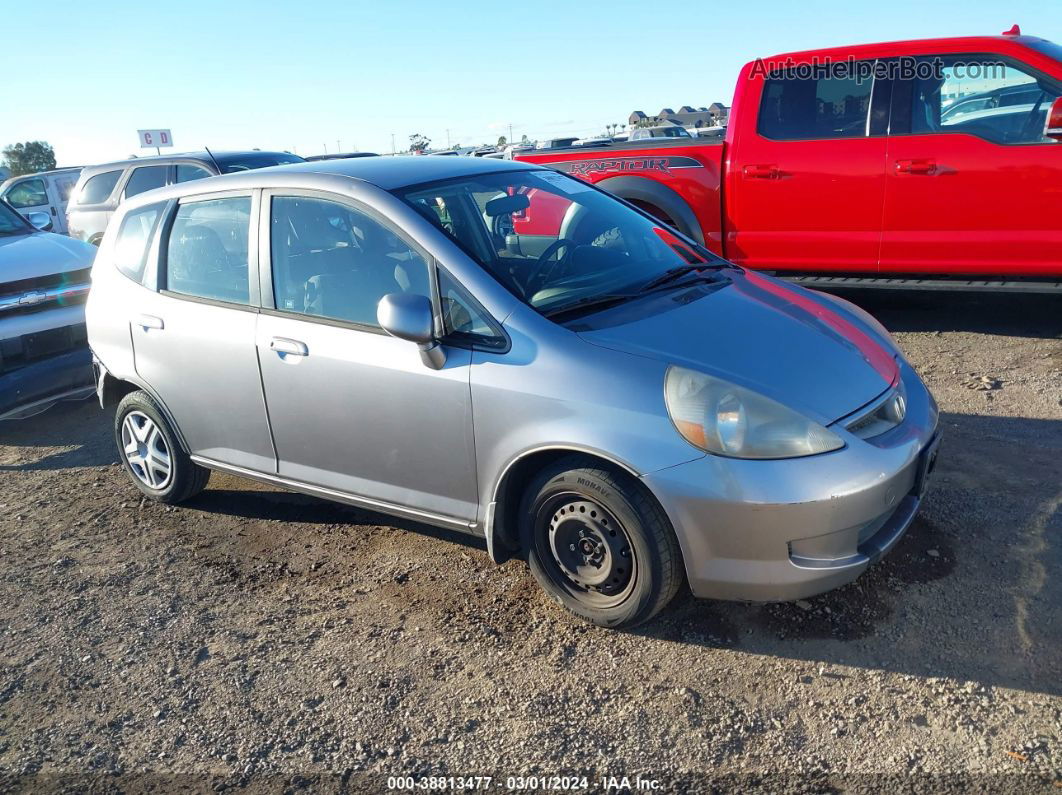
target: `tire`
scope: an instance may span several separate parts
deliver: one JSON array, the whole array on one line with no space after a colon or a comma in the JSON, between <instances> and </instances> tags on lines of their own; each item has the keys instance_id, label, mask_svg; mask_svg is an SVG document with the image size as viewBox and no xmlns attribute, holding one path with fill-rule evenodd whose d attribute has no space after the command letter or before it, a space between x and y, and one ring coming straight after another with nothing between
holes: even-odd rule
<instances>
[{"instance_id":1,"label":"tire","mask_svg":"<svg viewBox=\"0 0 1062 795\"><path fill-rule=\"evenodd\" d=\"M631 476L602 467L600 462L583 456L569 456L544 469L526 489L521 508L521 540L531 571L542 588L570 611L600 627L628 628L647 621L667 605L679 589L684 575L681 553L670 522L650 493Z\"/></svg>"},{"instance_id":2,"label":"tire","mask_svg":"<svg viewBox=\"0 0 1062 795\"><path fill-rule=\"evenodd\" d=\"M155 401L144 391L135 391L126 395L117 406L114 427L116 443L123 466L135 485L149 498L165 504L177 504L192 498L206 487L210 474L209 470L194 463L178 442L176 435Z\"/></svg>"}]
</instances>

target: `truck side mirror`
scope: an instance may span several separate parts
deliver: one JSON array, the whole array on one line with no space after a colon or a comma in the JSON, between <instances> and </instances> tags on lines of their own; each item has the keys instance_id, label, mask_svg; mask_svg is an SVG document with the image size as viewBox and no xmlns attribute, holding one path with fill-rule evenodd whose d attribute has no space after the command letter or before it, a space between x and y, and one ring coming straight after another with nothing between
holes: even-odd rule
<instances>
[{"instance_id":1,"label":"truck side mirror","mask_svg":"<svg viewBox=\"0 0 1062 795\"><path fill-rule=\"evenodd\" d=\"M1062 142L1062 97L1058 97L1054 101L1048 111L1045 123L1044 133L1044 137L1050 138L1056 141Z\"/></svg>"},{"instance_id":2,"label":"truck side mirror","mask_svg":"<svg viewBox=\"0 0 1062 795\"><path fill-rule=\"evenodd\" d=\"M36 229L42 231L50 231L53 225L52 220L48 213L36 211L38 212L30 212L25 215L26 220Z\"/></svg>"}]
</instances>

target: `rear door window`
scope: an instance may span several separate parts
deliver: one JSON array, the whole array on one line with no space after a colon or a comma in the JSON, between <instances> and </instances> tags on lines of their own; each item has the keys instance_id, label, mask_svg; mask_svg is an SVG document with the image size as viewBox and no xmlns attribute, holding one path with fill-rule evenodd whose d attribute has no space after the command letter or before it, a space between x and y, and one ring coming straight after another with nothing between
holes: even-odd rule
<instances>
[{"instance_id":1,"label":"rear door window","mask_svg":"<svg viewBox=\"0 0 1062 795\"><path fill-rule=\"evenodd\" d=\"M863 137L867 135L867 121L873 84L873 70L870 64L861 62L865 68L859 68L859 64L845 70L820 69L812 76L803 76L803 70L794 69L773 74L765 80L758 121L759 135L776 140L827 139Z\"/></svg>"},{"instance_id":2,"label":"rear door window","mask_svg":"<svg viewBox=\"0 0 1062 795\"><path fill-rule=\"evenodd\" d=\"M126 185L124 194L127 199L151 189L162 187L166 184L166 173L169 166L146 166L134 168Z\"/></svg>"},{"instance_id":3,"label":"rear door window","mask_svg":"<svg viewBox=\"0 0 1062 795\"><path fill-rule=\"evenodd\" d=\"M168 239L166 262L166 288L171 291L191 296L239 304L250 304L248 247L251 205L250 196L241 196L190 202L179 205Z\"/></svg>"},{"instance_id":4,"label":"rear door window","mask_svg":"<svg viewBox=\"0 0 1062 795\"><path fill-rule=\"evenodd\" d=\"M88 179L82 189L77 201L78 205L90 205L102 203L109 198L123 171L119 169L98 174Z\"/></svg>"},{"instance_id":5,"label":"rear door window","mask_svg":"<svg viewBox=\"0 0 1062 795\"><path fill-rule=\"evenodd\" d=\"M36 178L16 184L9 190L5 198L11 206L17 209L36 207L49 204L44 179Z\"/></svg>"}]
</instances>

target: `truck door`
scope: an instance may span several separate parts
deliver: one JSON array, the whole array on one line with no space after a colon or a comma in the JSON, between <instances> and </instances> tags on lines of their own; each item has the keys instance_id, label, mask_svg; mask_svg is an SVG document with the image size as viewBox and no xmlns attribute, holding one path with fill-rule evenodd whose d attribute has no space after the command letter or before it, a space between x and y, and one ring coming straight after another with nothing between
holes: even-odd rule
<instances>
[{"instance_id":1,"label":"truck door","mask_svg":"<svg viewBox=\"0 0 1062 795\"><path fill-rule=\"evenodd\" d=\"M777 71L760 78L762 85L757 108L742 109L730 158L726 186L726 256L749 267L784 270L870 272L877 271L885 177L886 125L891 80L874 80L875 60ZM747 95L756 98L754 87Z\"/></svg>"},{"instance_id":2,"label":"truck door","mask_svg":"<svg viewBox=\"0 0 1062 795\"><path fill-rule=\"evenodd\" d=\"M55 215L48 196L46 176L34 176L14 183L8 188L3 197L9 204L25 217L34 212L48 213L52 218L54 228L55 224Z\"/></svg>"},{"instance_id":3,"label":"truck door","mask_svg":"<svg viewBox=\"0 0 1062 795\"><path fill-rule=\"evenodd\" d=\"M1038 276L1062 275L1062 145L1043 136L1045 117L1054 99L1062 93L1062 82L1015 60L1001 56L972 54L921 58L918 77L896 82L888 149L881 264L882 272Z\"/></svg>"}]
</instances>

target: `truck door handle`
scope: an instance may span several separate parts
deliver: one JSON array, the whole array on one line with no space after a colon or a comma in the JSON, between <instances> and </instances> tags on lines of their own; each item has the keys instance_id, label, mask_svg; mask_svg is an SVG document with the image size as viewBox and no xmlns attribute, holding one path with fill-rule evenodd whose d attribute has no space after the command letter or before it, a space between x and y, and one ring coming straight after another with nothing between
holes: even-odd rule
<instances>
[{"instance_id":1,"label":"truck door handle","mask_svg":"<svg viewBox=\"0 0 1062 795\"><path fill-rule=\"evenodd\" d=\"M162 318L155 316L145 314L141 314L135 319L134 323L146 330L151 329L155 329L160 330L164 328L164 322Z\"/></svg>"},{"instance_id":2,"label":"truck door handle","mask_svg":"<svg viewBox=\"0 0 1062 795\"><path fill-rule=\"evenodd\" d=\"M895 169L897 173L902 173L924 175L931 175L937 172L937 166L936 162L932 160L922 159L912 160L899 160L895 162Z\"/></svg>"},{"instance_id":3,"label":"truck door handle","mask_svg":"<svg viewBox=\"0 0 1062 795\"><path fill-rule=\"evenodd\" d=\"M304 357L308 355L308 348L305 343L294 339L279 337L272 337L270 344L270 349L282 356L287 355Z\"/></svg>"},{"instance_id":4,"label":"truck door handle","mask_svg":"<svg viewBox=\"0 0 1062 795\"><path fill-rule=\"evenodd\" d=\"M754 165L747 165L743 167L742 172L744 177L752 179L772 179L779 178L781 173L777 166L773 164L756 164Z\"/></svg>"}]
</instances>

